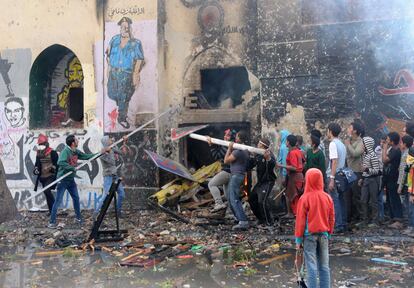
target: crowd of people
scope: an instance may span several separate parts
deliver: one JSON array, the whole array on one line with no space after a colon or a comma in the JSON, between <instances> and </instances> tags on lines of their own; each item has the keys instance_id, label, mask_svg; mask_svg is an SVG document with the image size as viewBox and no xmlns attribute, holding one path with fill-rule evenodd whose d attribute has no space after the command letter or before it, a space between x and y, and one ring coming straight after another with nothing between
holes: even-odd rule
<instances>
[{"instance_id":1,"label":"crowd of people","mask_svg":"<svg viewBox=\"0 0 414 288\"><path fill-rule=\"evenodd\" d=\"M352 229L378 228L382 225L393 225L400 228L402 222L408 220L408 228L401 233L414 237L414 122L407 122L402 135L396 132L390 132L382 137L377 145L374 138L366 135L363 123L356 118L341 135L342 127L336 123L330 123L327 128L326 139L330 144L325 150L324 138L321 132L315 129L310 132L308 146L303 141L303 136L290 134L288 130L281 130L277 157L272 153L269 140L265 138L259 139L257 147L265 150L264 155L251 155L246 151L234 150L231 142L227 150L222 146L215 146L209 143L216 160L223 160L224 166L223 171L216 175L208 185L215 201L214 212L227 208L226 217L232 212L238 223L231 228L235 230L245 230L250 227L242 203L241 184L247 172L256 166L257 183L248 196L248 202L258 224L271 225L273 221L268 198L278 176L284 192L287 213L282 218L295 218L295 232L297 249L304 252L308 276L307 281L310 287L330 287L330 280L328 243L332 234L346 233ZM246 133L242 131L237 132L229 129L225 131L224 139L238 143L246 143ZM223 201L218 186L224 187L225 196L228 200L228 207Z\"/></svg>"},{"instance_id":2,"label":"crowd of people","mask_svg":"<svg viewBox=\"0 0 414 288\"><path fill-rule=\"evenodd\" d=\"M353 228L363 229L367 227L378 228L382 225L391 225L408 220L408 228L401 233L414 236L414 122L407 122L402 135L396 132L390 132L379 140L377 146L374 138L365 134L364 124L356 118L347 128L346 132L341 135L342 127L336 123L331 123L327 126L326 139L319 130L315 129L306 137L310 143L304 143L304 136L291 134L288 130L281 130L277 156L272 151L271 142L266 138L261 138L257 143L257 147L264 150L264 154L252 154L245 150L234 149L234 143L247 144L248 138L246 131L236 131L229 129L224 132L224 139L230 142L228 147L214 145L208 136L208 141L213 159L223 161L222 170L210 180L208 187L215 202L212 212L217 212L226 208L226 218L234 218L238 223L231 228L235 230L247 230L250 226L243 204L241 189L247 172L256 169L256 184L248 194L248 203L257 220L257 225L271 226L274 222L270 196L277 180L281 184L286 206L284 218L295 219L295 233L297 249L304 252L310 287L317 287L318 276L320 287L330 287L328 242L332 234L345 233ZM77 161L90 159L96 155L83 153L78 148L78 140L73 134L66 137L66 145L60 155L50 147L46 136L41 134L38 139L38 148L34 172L37 176L36 189L39 182L45 187L63 175L73 172L57 183L56 200L50 190L54 187L44 190L50 214L49 228L56 228L57 211L62 202L66 189L72 198L77 221L82 225L83 221L80 210L78 190L74 178L76 174ZM105 135L102 139L101 162L103 167L104 185L103 195L95 210L94 217L96 217L112 183L118 179L116 157L123 152L111 146L114 141ZM118 212L121 213L124 190L122 184L118 187ZM325 139L329 144L328 149L324 148ZM226 205L223 197L228 200ZM124 138L124 145L128 139Z\"/></svg>"},{"instance_id":3,"label":"crowd of people","mask_svg":"<svg viewBox=\"0 0 414 288\"><path fill-rule=\"evenodd\" d=\"M267 201L278 176L284 190L287 213L282 218L296 218L298 202L305 189L305 174L311 169L315 168L321 172L323 183L323 190L332 198L335 209L335 233L344 233L355 227L362 229L366 227L374 228L392 222L401 222L408 217L409 227L402 233L414 235L414 197L411 193L413 180L409 178L414 154L413 140L414 130L414 123L408 122L402 136L396 132L390 132L382 137L376 146L374 138L365 134L364 124L356 118L344 132L338 123L330 123L327 128L326 139L318 129L312 130L308 136L309 143L304 143L303 136L290 134L288 130L281 130L277 157L271 152L269 139L261 138L256 146L265 150L264 155L251 155L246 151L233 149L233 142L228 147L212 145L210 138L208 142L215 160L223 160L223 170L210 181L208 186L215 202L212 213L227 208L226 217L232 212L238 223L233 229L248 229L248 223L240 201L240 186L247 172L256 167L257 183L248 196L250 207L257 219L257 223L269 225L273 222ZM225 140L243 144L247 141L246 131L236 131L229 129L224 134ZM224 203L219 187L225 191L224 195L229 201L229 206ZM326 150L324 141L330 142Z\"/></svg>"}]
</instances>

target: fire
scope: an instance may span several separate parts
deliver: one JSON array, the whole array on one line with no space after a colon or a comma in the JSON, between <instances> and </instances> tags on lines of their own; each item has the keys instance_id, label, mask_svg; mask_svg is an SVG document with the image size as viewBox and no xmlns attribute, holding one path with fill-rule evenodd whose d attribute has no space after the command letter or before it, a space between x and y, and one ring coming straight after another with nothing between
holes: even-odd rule
<instances>
[{"instance_id":1,"label":"fire","mask_svg":"<svg viewBox=\"0 0 414 288\"><path fill-rule=\"evenodd\" d=\"M247 173L244 178L243 185L243 197L247 197L249 193L248 177Z\"/></svg>"}]
</instances>

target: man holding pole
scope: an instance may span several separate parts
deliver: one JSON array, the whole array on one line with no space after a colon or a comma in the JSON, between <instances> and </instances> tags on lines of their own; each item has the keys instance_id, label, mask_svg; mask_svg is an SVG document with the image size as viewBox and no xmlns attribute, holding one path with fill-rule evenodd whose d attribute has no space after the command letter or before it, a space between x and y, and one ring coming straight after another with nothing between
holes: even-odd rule
<instances>
[{"instance_id":1,"label":"man holding pole","mask_svg":"<svg viewBox=\"0 0 414 288\"><path fill-rule=\"evenodd\" d=\"M107 135L100 139L104 150L107 150L106 154L100 157L101 162L102 166L104 179L103 186L103 193L95 209L94 213L93 218L96 219L105 199L109 193L110 188L113 182L114 182L121 178L118 175L116 161L116 154L120 155L123 152L115 146L114 148L108 148L113 144L114 140ZM121 213L122 203L125 196L124 188L122 182L120 182L117 191L118 196L117 199L117 213L121 218ZM125 135L123 138L125 146L128 138ZM110 149L109 152L107 149Z\"/></svg>"},{"instance_id":2,"label":"man holding pole","mask_svg":"<svg viewBox=\"0 0 414 288\"><path fill-rule=\"evenodd\" d=\"M57 179L69 172L73 173L60 181L57 186L57 192L56 199L53 206L51 213L50 221L48 227L53 229L57 227L56 223L57 213L58 208L61 204L63 199L64 193L67 190L72 198L74 208L76 216L76 221L81 225L83 224L83 220L81 215L80 208L79 196L76 183L74 180L76 173L76 168L78 160L87 160L95 156L97 154L88 154L84 153L77 149L78 145L78 139L73 135L69 135L66 139L66 146L60 154L58 161L58 168Z\"/></svg>"},{"instance_id":3,"label":"man holding pole","mask_svg":"<svg viewBox=\"0 0 414 288\"><path fill-rule=\"evenodd\" d=\"M232 227L232 230L246 230L249 226L247 217L245 213L241 202L240 187L242 185L247 169L249 158L249 152L246 150L233 150L233 142L230 142L229 146L224 159L224 164L230 164L230 170L231 174L229 184L229 201L233 212L235 216L238 221L238 224ZM244 131L239 131L236 135L236 143L246 144L247 140L247 133Z\"/></svg>"}]
</instances>

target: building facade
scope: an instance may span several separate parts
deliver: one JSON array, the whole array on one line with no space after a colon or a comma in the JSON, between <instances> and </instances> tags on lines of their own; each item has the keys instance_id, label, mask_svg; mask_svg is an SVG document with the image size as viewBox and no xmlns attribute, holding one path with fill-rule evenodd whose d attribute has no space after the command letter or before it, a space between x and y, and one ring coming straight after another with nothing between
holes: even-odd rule
<instances>
[{"instance_id":1,"label":"building facade","mask_svg":"<svg viewBox=\"0 0 414 288\"><path fill-rule=\"evenodd\" d=\"M220 137L226 128L247 129L253 142L261 135L268 135L277 144L277 131L283 128L305 137L313 126L324 130L329 121L337 121L345 126L358 117L365 123L368 133L377 138L388 131L402 131L403 123L413 117L414 72L414 44L413 5L410 1L338 1L316 0L301 1L257 0L114 0L28 1L9 1L1 12L2 18L0 52L0 127L0 156L5 166L8 183L18 207L46 207L43 194L23 206L24 200L32 195L35 178L33 174L36 141L40 133L46 134L52 147L62 149L65 137L73 132L81 139L80 148L86 152L98 152L103 134L120 138L161 112L171 108L169 115L139 132L130 139L127 154L119 158L120 172L124 175L129 203L138 205L170 177L156 169L143 150L152 150L196 169L211 160L203 152L204 144L185 139L172 143L169 129L196 124L210 124L202 133ZM102 190L101 165L96 160L77 173L82 207L93 208Z\"/></svg>"}]
</instances>

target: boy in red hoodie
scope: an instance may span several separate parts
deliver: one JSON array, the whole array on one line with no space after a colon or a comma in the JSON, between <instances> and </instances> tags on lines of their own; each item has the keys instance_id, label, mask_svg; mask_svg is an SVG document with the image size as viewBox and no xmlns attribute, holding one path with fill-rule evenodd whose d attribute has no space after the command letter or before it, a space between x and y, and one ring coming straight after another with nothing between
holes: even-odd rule
<instances>
[{"instance_id":1,"label":"boy in red hoodie","mask_svg":"<svg viewBox=\"0 0 414 288\"><path fill-rule=\"evenodd\" d=\"M305 189L304 193L300 198L297 205L297 211L295 228L296 246L297 250L304 248L305 263L307 270L307 283L308 287L330 287L329 249L328 245L330 236L333 233L335 221L334 205L332 199L324 190L323 176L320 170L312 168L307 171L305 178ZM318 283L318 273L319 275L319 286Z\"/></svg>"}]
</instances>

